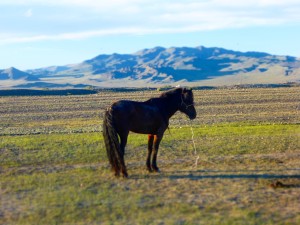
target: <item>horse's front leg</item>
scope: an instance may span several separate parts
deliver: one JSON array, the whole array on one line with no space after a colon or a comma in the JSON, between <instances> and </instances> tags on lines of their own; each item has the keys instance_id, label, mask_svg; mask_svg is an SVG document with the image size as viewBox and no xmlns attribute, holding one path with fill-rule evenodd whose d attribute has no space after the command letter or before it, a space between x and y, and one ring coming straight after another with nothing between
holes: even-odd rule
<instances>
[{"instance_id":1,"label":"horse's front leg","mask_svg":"<svg viewBox=\"0 0 300 225\"><path fill-rule=\"evenodd\" d=\"M153 147L154 135L149 134L148 137L148 151L146 163L147 169L150 172L152 172L151 163L151 158Z\"/></svg>"},{"instance_id":2,"label":"horse's front leg","mask_svg":"<svg viewBox=\"0 0 300 225\"><path fill-rule=\"evenodd\" d=\"M157 156L160 142L161 142L163 135L164 134L158 134L154 136L154 147L152 161L152 169L156 172L160 172L159 168L157 166Z\"/></svg>"}]
</instances>

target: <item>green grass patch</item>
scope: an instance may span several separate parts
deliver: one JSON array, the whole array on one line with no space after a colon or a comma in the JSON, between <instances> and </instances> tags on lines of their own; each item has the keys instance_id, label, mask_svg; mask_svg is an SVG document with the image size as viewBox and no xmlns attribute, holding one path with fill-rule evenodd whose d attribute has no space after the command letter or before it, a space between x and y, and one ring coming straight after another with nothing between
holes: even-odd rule
<instances>
[{"instance_id":1,"label":"green grass patch","mask_svg":"<svg viewBox=\"0 0 300 225\"><path fill-rule=\"evenodd\" d=\"M0 137L0 147L1 151L0 162L2 166L13 166L36 165L63 164L86 163L90 163L102 161L104 160L105 154L103 138L101 133L83 133L79 134L47 134L35 135L13 136L4 136Z\"/></svg>"},{"instance_id":2,"label":"green grass patch","mask_svg":"<svg viewBox=\"0 0 300 225\"><path fill-rule=\"evenodd\" d=\"M248 224L274 224L283 219L292 223L299 222L299 215L296 208L287 215L290 210L284 210L283 214L277 204L297 204L297 199L292 195L297 195L297 190L291 189L289 195L285 190L277 192L265 188L259 183L254 180L210 179L171 179L164 175L152 175L147 177L133 178L126 180L112 178L108 170L103 168L74 168L60 172L38 172L31 174L14 174L14 176L4 176L1 180L1 202L2 222L9 224L87 224L91 223L116 224L212 224L220 223L227 224L245 223L245 219ZM246 186L250 190L245 190Z\"/></svg>"},{"instance_id":3,"label":"green grass patch","mask_svg":"<svg viewBox=\"0 0 300 225\"><path fill-rule=\"evenodd\" d=\"M213 155L233 155L242 154L263 153L261 154L298 150L300 147L299 134L300 136L300 125L283 125L276 124L256 125L234 124L218 124L220 125L202 126L194 126L191 131L191 127L187 126L179 128L172 128L166 131L162 142L161 143L161 148L165 153L170 152L180 155L180 151L187 153L194 153L192 139L195 141L196 149L198 154ZM128 145L132 148L147 148L147 139L145 135L134 134L129 137ZM192 138L192 131L194 133L194 137Z\"/></svg>"},{"instance_id":4,"label":"green grass patch","mask_svg":"<svg viewBox=\"0 0 300 225\"><path fill-rule=\"evenodd\" d=\"M5 224L219 224L241 224L247 220L247 224L266 224L287 223L296 224L300 222L298 202L300 180L290 175L300 164L294 156L299 148L299 125L272 125L221 124L208 126L193 126L194 138L198 153L202 158L214 160L212 165L202 161L197 168L191 168L190 162L194 160L191 127L173 128L166 132L159 153L158 162L163 172L159 174L149 174L144 167L148 136L130 133L126 154L129 175L129 179L115 179L108 166L102 133L58 134L47 134L16 136L0 136L0 176L0 220ZM271 189L269 183L281 176L283 183L291 184L291 188Z\"/></svg>"},{"instance_id":5,"label":"green grass patch","mask_svg":"<svg viewBox=\"0 0 300 225\"><path fill-rule=\"evenodd\" d=\"M35 135L13 136L4 136L0 137L0 150L1 148L0 162L2 166L42 165L47 164L66 164L93 163L106 161L106 154L103 140L102 133L82 133L78 134L47 134ZM233 155L258 153L262 154L271 153L286 152L300 149L300 144L299 139L300 125L236 125L226 124L228 125L208 126L199 126L193 127L194 139L196 146L197 154L209 156L220 155ZM163 157L179 157L194 154L192 139L192 132L190 127L184 127L180 128L172 128L166 131L165 135L160 147L160 155ZM127 159L140 159L145 157L147 149L147 135L143 135L130 133L126 153Z\"/></svg>"}]
</instances>

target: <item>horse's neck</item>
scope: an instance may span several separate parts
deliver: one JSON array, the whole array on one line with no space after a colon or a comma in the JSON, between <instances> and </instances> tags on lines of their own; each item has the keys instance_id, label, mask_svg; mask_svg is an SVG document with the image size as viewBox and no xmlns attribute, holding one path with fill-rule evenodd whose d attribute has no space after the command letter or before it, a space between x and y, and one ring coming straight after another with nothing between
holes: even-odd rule
<instances>
[{"instance_id":1,"label":"horse's neck","mask_svg":"<svg viewBox=\"0 0 300 225\"><path fill-rule=\"evenodd\" d=\"M162 107L164 112L165 112L165 117L166 115L167 119L170 119L178 110L178 106L177 102L175 98L164 98L161 107Z\"/></svg>"}]
</instances>

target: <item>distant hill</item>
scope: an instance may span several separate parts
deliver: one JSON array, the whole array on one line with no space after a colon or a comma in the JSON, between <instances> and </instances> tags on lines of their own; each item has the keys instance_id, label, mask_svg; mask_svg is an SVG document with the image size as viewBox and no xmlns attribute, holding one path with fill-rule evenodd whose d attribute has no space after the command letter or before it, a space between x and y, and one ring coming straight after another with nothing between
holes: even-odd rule
<instances>
[{"instance_id":1,"label":"distant hill","mask_svg":"<svg viewBox=\"0 0 300 225\"><path fill-rule=\"evenodd\" d=\"M34 81L38 80L38 77L25 72L19 70L13 67L10 68L2 70L0 70L0 80L16 80L23 79L29 81Z\"/></svg>"},{"instance_id":2,"label":"distant hill","mask_svg":"<svg viewBox=\"0 0 300 225\"><path fill-rule=\"evenodd\" d=\"M186 84L193 85L208 85L213 86L247 84L275 84L291 82L300 82L300 61L298 58L289 56L279 56L258 52L241 52L223 49L224 48L208 48L201 46L196 48L180 47L176 47L168 48L158 47L142 50L133 54L122 54L100 55L81 63L62 66L56 66L25 71L24 72L11 68L10 72L0 72L0 80L14 80L23 79L24 83L16 82L16 85L11 84L11 87L27 88L50 87L60 87L64 88L73 87L95 86L102 87L132 87Z\"/></svg>"},{"instance_id":3,"label":"distant hill","mask_svg":"<svg viewBox=\"0 0 300 225\"><path fill-rule=\"evenodd\" d=\"M19 85L25 84L34 83L39 80L38 76L33 75L19 70L13 67L10 68L1 70L0 71L0 88L3 89L9 88L16 87Z\"/></svg>"}]
</instances>

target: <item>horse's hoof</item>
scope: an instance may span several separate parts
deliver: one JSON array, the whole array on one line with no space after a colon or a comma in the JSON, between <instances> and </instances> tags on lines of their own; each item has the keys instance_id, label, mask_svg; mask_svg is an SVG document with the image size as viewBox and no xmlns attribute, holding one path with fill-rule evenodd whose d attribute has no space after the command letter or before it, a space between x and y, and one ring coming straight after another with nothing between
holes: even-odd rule
<instances>
[{"instance_id":1,"label":"horse's hoof","mask_svg":"<svg viewBox=\"0 0 300 225\"><path fill-rule=\"evenodd\" d=\"M152 168L148 168L147 166L147 170L150 174L151 173L153 172Z\"/></svg>"},{"instance_id":2,"label":"horse's hoof","mask_svg":"<svg viewBox=\"0 0 300 225\"><path fill-rule=\"evenodd\" d=\"M159 168L155 168L153 171L157 173L160 173L161 172Z\"/></svg>"}]
</instances>

